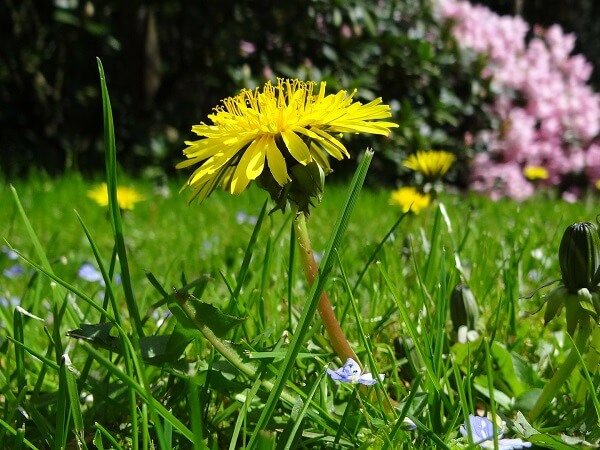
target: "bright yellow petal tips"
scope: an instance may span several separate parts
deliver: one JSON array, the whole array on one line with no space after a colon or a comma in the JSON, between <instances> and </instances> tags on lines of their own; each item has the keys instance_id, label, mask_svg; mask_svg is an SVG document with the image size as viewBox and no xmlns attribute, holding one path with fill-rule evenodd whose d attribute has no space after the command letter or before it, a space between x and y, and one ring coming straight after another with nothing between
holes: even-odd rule
<instances>
[{"instance_id":1,"label":"bright yellow petal tips","mask_svg":"<svg viewBox=\"0 0 600 450\"><path fill-rule=\"evenodd\" d=\"M437 179L443 177L455 161L456 157L452 153L445 151L440 151L431 150L427 151L418 151L410 156L404 161L403 165L408 168L421 173L426 177L430 179Z\"/></svg>"},{"instance_id":2,"label":"bright yellow petal tips","mask_svg":"<svg viewBox=\"0 0 600 450\"><path fill-rule=\"evenodd\" d=\"M386 135L398 124L381 120L391 118L390 108L379 98L366 104L354 101L355 91L350 94L343 90L328 96L325 91L326 83L320 82L318 92L314 92L315 83L291 79L278 79L276 86L268 81L261 89L243 90L236 96L224 99L208 117L210 123L201 123L192 127L192 131L199 136L201 140L185 142L188 147L182 152L187 159L175 166L180 169L197 166L185 185L191 188L193 197L203 202L218 186L236 195L244 191L251 181L259 179L263 175L274 181L275 185L265 179L261 186L271 186L268 192L282 188L294 179L290 175L291 168L297 164L305 166L314 161L327 173L331 172L326 155L339 159L351 156L339 139L341 133L362 133Z\"/></svg>"},{"instance_id":3,"label":"bright yellow petal tips","mask_svg":"<svg viewBox=\"0 0 600 450\"><path fill-rule=\"evenodd\" d=\"M392 192L390 199L390 204L400 206L403 212L411 211L415 214L417 214L431 203L431 198L429 194L424 194L420 192L414 187L402 187Z\"/></svg>"},{"instance_id":4,"label":"bright yellow petal tips","mask_svg":"<svg viewBox=\"0 0 600 450\"><path fill-rule=\"evenodd\" d=\"M118 186L117 189L117 199L119 207L123 210L130 210L134 209L135 204L143 200L145 198L132 187ZM99 205L103 207L108 205L108 189L106 183L101 183L87 191L87 196L93 200Z\"/></svg>"}]
</instances>

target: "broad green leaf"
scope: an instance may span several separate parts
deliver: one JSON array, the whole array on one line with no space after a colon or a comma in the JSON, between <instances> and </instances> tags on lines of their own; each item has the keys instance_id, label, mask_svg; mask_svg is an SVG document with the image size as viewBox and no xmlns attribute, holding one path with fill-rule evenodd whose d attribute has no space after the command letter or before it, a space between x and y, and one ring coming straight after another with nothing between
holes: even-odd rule
<instances>
[{"instance_id":1,"label":"broad green leaf","mask_svg":"<svg viewBox=\"0 0 600 450\"><path fill-rule=\"evenodd\" d=\"M140 338L139 345L142 358L148 363L158 365L175 362L180 358L188 344L197 336L197 334L182 327L177 326L172 334L167 335L147 336ZM79 329L70 331L67 333L70 337L87 341L96 346L118 354L123 354L119 338L109 335L114 324L108 323L101 323L99 324L81 324Z\"/></svg>"},{"instance_id":2,"label":"broad green leaf","mask_svg":"<svg viewBox=\"0 0 600 450\"><path fill-rule=\"evenodd\" d=\"M245 320L244 318L237 317L225 314L218 308L213 305L201 301L192 295L183 293L176 291L174 296L169 298L168 307L183 327L189 329L198 329L198 325L205 326L209 328L219 338L226 336L227 332Z\"/></svg>"}]
</instances>

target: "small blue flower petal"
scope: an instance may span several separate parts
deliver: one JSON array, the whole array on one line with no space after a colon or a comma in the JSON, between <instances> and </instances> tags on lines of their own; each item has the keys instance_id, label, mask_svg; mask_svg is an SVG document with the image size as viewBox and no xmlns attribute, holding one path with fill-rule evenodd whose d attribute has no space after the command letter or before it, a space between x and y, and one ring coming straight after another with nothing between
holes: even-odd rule
<instances>
[{"instance_id":1,"label":"small blue flower petal","mask_svg":"<svg viewBox=\"0 0 600 450\"><path fill-rule=\"evenodd\" d=\"M406 417L403 420L402 430L403 429L408 431L412 431L416 429L418 427L417 426L410 418Z\"/></svg>"},{"instance_id":2,"label":"small blue flower petal","mask_svg":"<svg viewBox=\"0 0 600 450\"><path fill-rule=\"evenodd\" d=\"M0 306L7 308L10 307L18 306L20 303L20 298L15 296L10 296L12 297L0 297Z\"/></svg>"},{"instance_id":3,"label":"small blue flower petal","mask_svg":"<svg viewBox=\"0 0 600 450\"><path fill-rule=\"evenodd\" d=\"M373 377L371 373L362 373L359 364L351 358L348 358L344 366L336 370L326 369L328 374L335 381L339 381L354 384L362 384L368 386L375 384L378 380L383 380L385 376L379 374L378 379Z\"/></svg>"},{"instance_id":4,"label":"small blue flower petal","mask_svg":"<svg viewBox=\"0 0 600 450\"><path fill-rule=\"evenodd\" d=\"M90 263L84 263L80 268L78 272L78 276L82 279L89 282L103 282L103 278L101 272L97 269Z\"/></svg>"},{"instance_id":5,"label":"small blue flower petal","mask_svg":"<svg viewBox=\"0 0 600 450\"><path fill-rule=\"evenodd\" d=\"M17 260L19 257L17 253L5 245L3 245L1 249L2 253L4 253L7 257L8 259L13 260Z\"/></svg>"},{"instance_id":6,"label":"small blue flower petal","mask_svg":"<svg viewBox=\"0 0 600 450\"><path fill-rule=\"evenodd\" d=\"M256 216L252 216L247 214L243 211L238 211L236 214L236 220L237 224L241 225L244 224L256 225L258 219Z\"/></svg>"},{"instance_id":7,"label":"small blue flower petal","mask_svg":"<svg viewBox=\"0 0 600 450\"><path fill-rule=\"evenodd\" d=\"M14 265L7 269L3 270L3 275L11 279L21 275L25 272L24 268L20 265L18 264L14 264Z\"/></svg>"},{"instance_id":8,"label":"small blue flower petal","mask_svg":"<svg viewBox=\"0 0 600 450\"><path fill-rule=\"evenodd\" d=\"M482 448L487 449L494 449L493 425L491 421L484 417L476 416L471 414L469 417L469 422L471 430L473 442ZM527 447L531 447L531 443L522 441L521 439L502 439L502 433L498 430L498 446L499 450L506 450L519 449ZM468 437L468 432L465 424L458 429L464 437Z\"/></svg>"}]
</instances>

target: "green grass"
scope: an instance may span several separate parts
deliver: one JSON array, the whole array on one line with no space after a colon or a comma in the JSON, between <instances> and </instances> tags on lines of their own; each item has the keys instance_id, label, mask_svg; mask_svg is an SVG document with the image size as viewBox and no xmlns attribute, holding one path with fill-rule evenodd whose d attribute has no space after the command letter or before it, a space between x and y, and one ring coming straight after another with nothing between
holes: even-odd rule
<instances>
[{"instance_id":1,"label":"green grass","mask_svg":"<svg viewBox=\"0 0 600 450\"><path fill-rule=\"evenodd\" d=\"M175 318L162 319L168 308L147 273L167 292L200 279L196 292L201 299L246 320L225 334L239 354L250 353L259 367L255 381L234 368L200 336L192 340L179 360L157 367L134 355L138 349L121 285L114 286L114 296L130 355L115 347L114 352L67 336L67 331L106 320L88 301L103 305L103 286L78 279L77 272L83 262L96 262L76 212L91 235L105 266L109 268L114 240L107 212L84 195L94 182L75 175L54 179L39 174L14 185L53 274L89 298L87 303L23 263L27 273L11 279L3 276L1 296L17 298L25 313L7 304L1 305L3 402L4 429L0 436L2 443L31 442L33 447L58 448L80 436L90 447L93 436L108 445L146 447L151 442L188 448L193 435L213 448L227 448L235 434L238 446L248 442L268 392L260 380L273 380L287 348L285 333L294 330L310 291L296 260L290 273L290 218L278 212L264 217L241 289L236 285L255 226L235 221L238 210L257 218L266 196L255 188L238 197L218 192L202 205L188 205L185 195L176 194L180 182L169 183L170 197L158 196L150 182L125 180L121 184L134 185L147 199L123 215L123 227L133 290L144 324L145 336L173 334ZM287 386L292 400L310 397L313 403L278 403L265 431L258 436L265 441L284 440L286 424L296 423L294 445L309 448L337 440L342 448L391 439L392 447L436 448L451 444L466 413L490 409L492 391L496 411L511 419L517 411L527 412L529 391L539 388L565 356L564 316L544 328L541 297L523 298L559 275L556 253L562 231L569 223L594 217L593 203L572 205L542 197L520 205L446 193L440 200L447 212L447 219L435 208L400 222L355 287L370 258L401 214L388 204L388 191L363 189L339 250L339 257L326 286L340 320L364 363L371 352L378 371L387 375L385 385L373 388L375 397L340 387L322 377L324 363L336 361L318 320L314 318ZM455 343L447 310L450 291L462 280L470 284L482 313L478 331L485 337L469 345ZM574 397L583 378L576 375L542 423L553 434L574 434L594 409ZM308 225L317 251L323 251L346 193L346 186L329 184L322 204L315 208ZM5 240L26 257L43 266L35 246L25 227L7 185L2 193L8 204L0 213ZM393 427L401 411L386 411L382 399L387 392L423 427L409 433ZM402 335L418 343L408 359L395 357L394 340ZM2 254L2 270L15 263ZM132 441L132 422L139 437Z\"/></svg>"},{"instance_id":2,"label":"green grass","mask_svg":"<svg viewBox=\"0 0 600 450\"><path fill-rule=\"evenodd\" d=\"M117 184L133 186L146 197L132 212L100 207L85 196L95 182L74 174L55 179L39 174L0 187L2 238L21 255L17 262L0 253L1 271L20 263L26 272L13 278L0 274L0 446L4 448L306 448L469 448L457 431L470 414L496 414L509 423L507 435L523 437L544 448L571 448L583 441L598 443L598 375L595 370L574 370L552 405L531 425L527 417L538 395L572 348L562 316L543 327L543 295L552 288L542 286L559 277L557 248L566 225L596 217L596 197L573 205L541 195L521 204L447 192L440 196L439 203L417 216L401 217L400 211L388 204L389 191L359 187L360 179L350 187L330 175L323 202L314 209L308 224L314 247L327 267L312 288L304 280L292 233L290 214L270 213L265 193L253 187L239 197L216 191L203 205L188 205L186 195L176 193L182 181L172 181L160 190L147 181L118 176L107 109L107 169L110 193ZM373 372L386 374L385 381L365 390L334 383L325 375L325 364L340 367L314 308L322 287L329 294L339 320L361 362ZM469 343L458 343L449 315L451 293L461 283L470 285L479 306L478 338ZM101 269L105 283L83 281L77 272L86 261ZM408 432L402 423L407 415L418 427ZM398 338L413 345L396 346ZM346 210L348 220L335 221Z\"/></svg>"}]
</instances>

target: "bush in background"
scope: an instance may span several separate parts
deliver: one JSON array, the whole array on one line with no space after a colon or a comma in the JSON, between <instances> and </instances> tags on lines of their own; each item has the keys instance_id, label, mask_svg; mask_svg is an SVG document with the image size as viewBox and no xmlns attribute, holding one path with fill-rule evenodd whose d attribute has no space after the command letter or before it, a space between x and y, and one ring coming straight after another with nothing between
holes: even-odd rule
<instances>
[{"instance_id":1,"label":"bush in background","mask_svg":"<svg viewBox=\"0 0 600 450\"><path fill-rule=\"evenodd\" d=\"M3 132L0 141L5 156L0 164L4 174L20 175L35 167L54 173L75 169L90 173L102 169L100 108L94 58L99 55L104 61L113 98L120 163L131 173L169 174L181 155L183 140L192 136L187 130L204 118L222 98L279 76L327 81L331 89L359 89L358 98L367 101L378 95L394 106L401 128L392 141L356 141L352 148L363 149L367 144L376 146L381 157L374 167L387 180L395 179L402 160L409 151L437 145L460 149L465 130L477 127L478 109L486 90L476 76L482 65L480 60L463 60L447 28L440 28L432 15L430 1L400 2L297 0L286 2L181 2L56 0L39 5L26 1L2 3L1 50L7 63L0 72L1 121ZM336 167L339 173L353 168L354 161Z\"/></svg>"},{"instance_id":2,"label":"bush in background","mask_svg":"<svg viewBox=\"0 0 600 450\"><path fill-rule=\"evenodd\" d=\"M582 55L571 56L575 41L574 34L565 34L557 24L545 29L535 26L532 39L526 39L530 27L520 18L512 16L499 16L483 6L474 6L464 1L444 0L439 3L442 16L454 23L453 32L457 40L464 49L489 57L484 74L491 79L495 99L488 112L493 127L478 131L475 139L483 150L475 156L471 176L472 187L495 198L506 196L521 200L531 195L537 185L559 186L567 200L577 198L580 191L590 185L594 186L600 179L600 96L587 84L593 69ZM546 175L543 180L530 181L526 177L526 169L531 167L544 168Z\"/></svg>"}]
</instances>

